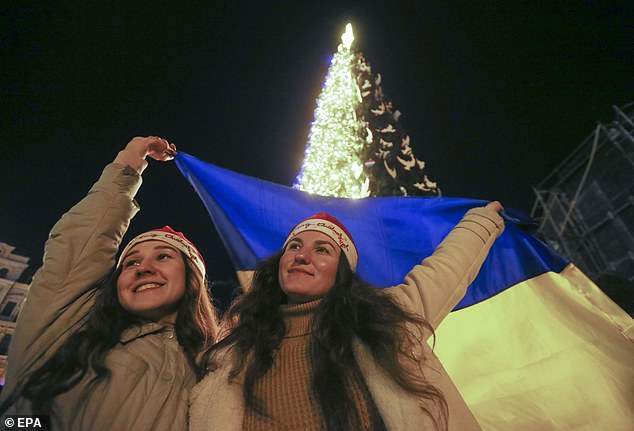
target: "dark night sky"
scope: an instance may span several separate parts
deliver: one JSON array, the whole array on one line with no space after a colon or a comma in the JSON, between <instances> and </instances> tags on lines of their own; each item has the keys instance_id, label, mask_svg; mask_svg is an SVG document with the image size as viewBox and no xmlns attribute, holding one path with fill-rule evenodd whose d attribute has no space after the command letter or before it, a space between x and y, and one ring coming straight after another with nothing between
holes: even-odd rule
<instances>
[{"instance_id":1,"label":"dark night sky","mask_svg":"<svg viewBox=\"0 0 634 431\"><path fill-rule=\"evenodd\" d=\"M612 108L634 100L634 1L505 1L426 1L328 2L107 2L0 2L0 197L0 240L16 246L16 253L30 256L34 265L39 264L46 234L59 216L86 193L103 168L134 135L161 135L176 143L180 150L225 168L290 186L299 168L315 105L330 60L347 21L353 22L357 45L383 79L383 89L403 115L401 121L411 135L415 152L427 163L430 178L438 182L445 196L497 199L507 206L530 212L534 198L532 189L595 128L596 122L613 120ZM206 256L213 278L230 278L233 271L200 201L173 164L151 163L137 198L142 208L129 234L168 224L186 232Z\"/></svg>"}]
</instances>

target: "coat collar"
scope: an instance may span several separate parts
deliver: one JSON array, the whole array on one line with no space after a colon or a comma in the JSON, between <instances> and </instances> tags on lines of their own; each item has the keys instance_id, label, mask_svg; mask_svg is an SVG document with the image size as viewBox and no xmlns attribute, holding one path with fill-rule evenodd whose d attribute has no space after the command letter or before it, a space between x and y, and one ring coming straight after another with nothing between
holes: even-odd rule
<instances>
[{"instance_id":1,"label":"coat collar","mask_svg":"<svg viewBox=\"0 0 634 431\"><path fill-rule=\"evenodd\" d=\"M152 322L140 325L131 327L124 330L120 337L120 342L124 344L128 343L133 340L144 336L152 333L165 332L174 332L174 327L170 325L165 325Z\"/></svg>"}]
</instances>

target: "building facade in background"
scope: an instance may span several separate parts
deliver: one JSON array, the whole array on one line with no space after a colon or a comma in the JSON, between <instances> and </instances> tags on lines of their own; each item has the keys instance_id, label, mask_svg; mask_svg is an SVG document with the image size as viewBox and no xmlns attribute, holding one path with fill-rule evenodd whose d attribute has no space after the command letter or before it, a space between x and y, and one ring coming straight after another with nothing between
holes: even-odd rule
<instances>
[{"instance_id":1,"label":"building facade in background","mask_svg":"<svg viewBox=\"0 0 634 431\"><path fill-rule=\"evenodd\" d=\"M28 267L29 258L12 253L15 247L0 241L0 385L4 385L4 380L7 362L7 356L9 344L12 336L15 331L16 322L29 288L29 285L18 281L24 272Z\"/></svg>"}]
</instances>

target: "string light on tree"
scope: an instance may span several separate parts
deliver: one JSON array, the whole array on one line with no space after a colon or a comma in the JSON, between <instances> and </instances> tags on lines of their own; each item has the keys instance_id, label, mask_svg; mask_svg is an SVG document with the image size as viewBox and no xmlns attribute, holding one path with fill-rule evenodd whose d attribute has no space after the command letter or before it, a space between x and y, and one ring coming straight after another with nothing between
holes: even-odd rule
<instances>
[{"instance_id":1,"label":"string light on tree","mask_svg":"<svg viewBox=\"0 0 634 431\"><path fill-rule=\"evenodd\" d=\"M334 196L352 198L368 197L368 181L364 173L360 155L364 148L365 142L362 131L364 127L357 117L356 110L361 101L360 92L352 72L354 57L351 47L354 37L351 24L347 24L345 33L341 37L342 42L333 56L321 93L317 100L314 120L311 125L302 169L296 180L295 187L307 192L326 196Z\"/></svg>"}]
</instances>

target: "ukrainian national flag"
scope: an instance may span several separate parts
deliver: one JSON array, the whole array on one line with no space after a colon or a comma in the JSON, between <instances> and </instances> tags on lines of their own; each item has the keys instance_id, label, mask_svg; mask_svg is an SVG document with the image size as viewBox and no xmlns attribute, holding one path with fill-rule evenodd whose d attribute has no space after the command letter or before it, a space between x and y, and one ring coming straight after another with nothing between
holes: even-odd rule
<instances>
[{"instance_id":1,"label":"ukrainian national flag","mask_svg":"<svg viewBox=\"0 0 634 431\"><path fill-rule=\"evenodd\" d=\"M438 329L435 351L485 430L631 430L634 423L634 327L632 318L606 296L579 270L527 232L521 220L507 220L505 232L495 243L480 272L464 298ZM360 254L357 272L367 281L381 288L400 283L409 270L432 252L468 209L485 205L483 201L465 199L397 197L350 199L317 196L219 168L180 152L175 162L203 201L236 269L241 284L246 288L256 263L280 249L288 232L299 221L323 210L339 218L352 234Z\"/></svg>"}]
</instances>

